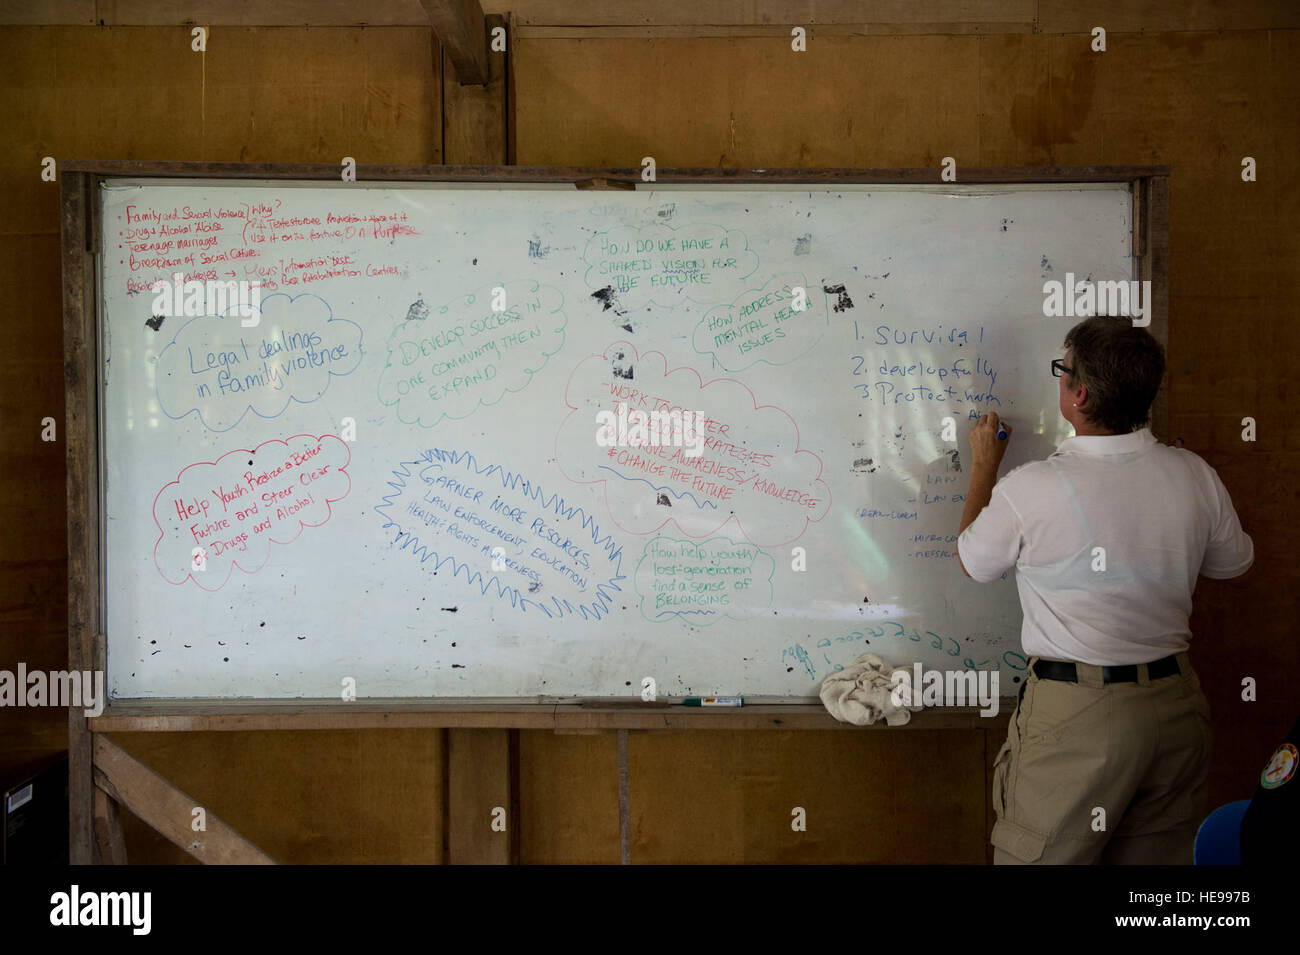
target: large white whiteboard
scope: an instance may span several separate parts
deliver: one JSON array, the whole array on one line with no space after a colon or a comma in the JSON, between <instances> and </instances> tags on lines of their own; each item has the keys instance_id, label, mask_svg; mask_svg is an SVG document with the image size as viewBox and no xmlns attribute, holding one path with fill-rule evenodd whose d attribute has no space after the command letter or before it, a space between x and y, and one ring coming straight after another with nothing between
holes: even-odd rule
<instances>
[{"instance_id":1,"label":"large white whiteboard","mask_svg":"<svg viewBox=\"0 0 1300 955\"><path fill-rule=\"evenodd\" d=\"M1018 428L1001 472L1046 455L1068 434L1048 365L1075 319L1043 317L1043 282L1053 278L1132 279L1131 200L1126 185L643 187L635 192L579 192L570 187L119 180L103 186L101 396L108 672L111 697L338 698L344 678L354 678L358 697L555 697L639 694L642 677L654 677L659 695L738 694L810 699L825 676L870 649L893 662L1000 670L1005 694L1023 667L1014 579L982 585L963 577L955 557L970 419L994 409ZM707 416L709 445L700 459L597 446L595 413L622 400L644 409L683 407ZM246 329L235 314L153 319L151 283L182 268L188 278L263 279L260 324ZM958 419L958 444L941 441L944 415ZM807 289L807 309L790 309L794 288ZM204 546L205 570L191 569L195 542ZM504 288L506 312L492 310L496 287Z\"/></svg>"}]
</instances>

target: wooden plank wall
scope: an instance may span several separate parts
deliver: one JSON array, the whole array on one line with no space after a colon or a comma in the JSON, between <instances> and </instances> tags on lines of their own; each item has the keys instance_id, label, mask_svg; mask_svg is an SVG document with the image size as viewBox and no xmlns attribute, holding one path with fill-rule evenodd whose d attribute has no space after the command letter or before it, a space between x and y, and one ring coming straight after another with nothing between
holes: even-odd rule
<instances>
[{"instance_id":1,"label":"wooden plank wall","mask_svg":"<svg viewBox=\"0 0 1300 955\"><path fill-rule=\"evenodd\" d=\"M510 160L523 164L636 165L649 154L662 166L926 166L952 154L961 166L1160 163L1171 165L1170 431L1218 468L1257 544L1257 568L1248 584L1202 581L1196 595L1194 660L1216 714L1211 804L1248 796L1259 769L1296 714L1296 568L1277 529L1300 520L1300 432L1289 417L1290 357L1300 353L1300 201L1285 164L1300 145L1300 26L1293 5L1258 1L1235 5L1108 1L1088 6L1049 1L789 3L787 18L724 0L617 4L527 0L483 5L491 12L515 11L508 116L486 112L446 77L416 2L391 5L384 21L361 4L312 4L319 15L398 26L258 29L237 25L214 28L206 58L190 53L187 26L0 26L0 114L11 148L0 153L0 645L0 668L61 669L67 656L64 445L39 442L40 418L63 419L57 186L39 181L39 157L308 161L437 162L484 154L501 123L511 123ZM986 861L988 733L977 731L630 734L633 861L981 862ZM115 740L281 862L439 862L445 857L446 734L437 730L115 735ZM615 736L522 731L518 734L515 851L520 862L617 862L620 854ZM66 714L39 710L0 712L0 768L66 745ZM149 22L147 4L40 4L44 23ZM133 861L193 861L124 812L128 854ZM789 53L787 21L810 26L808 53ZM1107 53L1092 53L1086 33L1095 24L1109 28ZM1259 183L1240 183L1241 156L1259 160ZM198 22L218 22L231 5L197 5ZM1259 680L1259 703L1239 701L1244 676ZM1241 443L1242 416L1258 420L1259 441ZM790 831L792 807L808 810L808 832ZM469 789L469 801L507 797Z\"/></svg>"}]
</instances>

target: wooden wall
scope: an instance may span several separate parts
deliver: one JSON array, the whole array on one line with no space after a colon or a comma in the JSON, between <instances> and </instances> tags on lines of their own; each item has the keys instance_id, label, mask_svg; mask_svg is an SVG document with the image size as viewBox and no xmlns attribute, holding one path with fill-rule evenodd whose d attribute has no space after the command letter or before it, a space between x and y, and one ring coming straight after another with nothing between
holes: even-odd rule
<instances>
[{"instance_id":1,"label":"wooden wall","mask_svg":"<svg viewBox=\"0 0 1300 955\"><path fill-rule=\"evenodd\" d=\"M1169 358L1171 431L1219 470L1256 545L1257 567L1244 582L1200 581L1195 601L1193 658L1215 713L1211 805L1248 796L1269 753L1295 718L1300 695L1296 568L1284 529L1300 520L1300 432L1290 416L1300 335L1300 198L1287 165L1300 147L1300 19L1289 4L1096 3L1085 12L1059 1L788 3L789 18L758 17L751 3L520 3L484 6L513 12L510 159L516 163L635 166L645 154L668 166L932 166L951 154L961 166L1168 163L1172 168L1172 285ZM205 58L189 53L188 27L0 26L0 119L10 144L0 160L0 466L0 668L60 669L67 658L63 446L39 441L40 418L63 418L56 185L39 181L39 157L310 161L467 162L487 119L446 72L415 12L406 26L254 29L235 25L215 29ZM984 862L989 856L985 731L631 734L632 854L633 861ZM121 734L119 742L283 862L442 861L446 747L442 731ZM519 732L517 857L524 862L618 862L619 830L614 736ZM3 766L65 745L63 712L0 711ZM128 849L133 861L184 861L185 855L128 818ZM785 21L809 26L808 53L791 54ZM1091 52L1087 30L1107 26L1108 51ZM808 809L808 833L790 832L791 807ZM1240 182L1241 157L1259 161L1259 182ZM1242 678L1257 679L1259 702L1240 701ZM1258 441L1241 442L1241 417L1258 421ZM128 23L140 4L108 4Z\"/></svg>"}]
</instances>

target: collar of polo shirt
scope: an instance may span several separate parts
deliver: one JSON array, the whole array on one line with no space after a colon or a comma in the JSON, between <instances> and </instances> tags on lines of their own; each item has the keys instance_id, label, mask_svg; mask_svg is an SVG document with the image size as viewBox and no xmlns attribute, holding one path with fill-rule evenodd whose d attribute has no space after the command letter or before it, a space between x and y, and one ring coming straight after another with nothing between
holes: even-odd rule
<instances>
[{"instance_id":1,"label":"collar of polo shirt","mask_svg":"<svg viewBox=\"0 0 1300 955\"><path fill-rule=\"evenodd\" d=\"M1120 435L1102 435L1072 436L1061 441L1057 448L1058 452L1070 451L1101 455L1121 454L1141 450L1151 444L1156 443L1156 439L1148 426L1136 431Z\"/></svg>"}]
</instances>

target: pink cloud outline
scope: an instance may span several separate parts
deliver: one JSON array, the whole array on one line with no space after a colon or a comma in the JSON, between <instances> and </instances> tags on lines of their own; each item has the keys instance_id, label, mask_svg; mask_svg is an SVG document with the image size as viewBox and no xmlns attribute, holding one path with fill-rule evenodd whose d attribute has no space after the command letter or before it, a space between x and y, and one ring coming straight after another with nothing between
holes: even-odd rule
<instances>
[{"instance_id":1,"label":"pink cloud outline","mask_svg":"<svg viewBox=\"0 0 1300 955\"><path fill-rule=\"evenodd\" d=\"M234 449L222 455L214 461L200 461L188 465L179 472L177 478L164 485L156 495L151 510L151 515L160 533L153 550L153 560L160 574L167 583L179 587L191 580L204 591L213 592L219 590L228 583L235 569L250 575L259 572L270 559L270 543L286 545L300 537L304 527L320 527L332 517L332 504L345 498L351 490L351 478L346 469L351 460L350 448L347 442L332 434L318 436L306 433L291 435L288 439L271 439L251 449ZM348 479L347 488L341 496L334 498L325 498L328 513L320 522L310 523L299 520L297 530L291 538L282 541L267 535L266 556L256 568L248 569L240 565L238 557L232 559L226 575L219 584L210 588L201 583L192 570L181 581L173 581L162 570L158 562L157 551L167 535L157 519L157 500L172 486L180 487L183 475L192 468L206 465L214 466L235 454L253 454L269 444L281 444L287 449L291 440L302 437L315 441L323 441L329 437L342 444L347 457L343 465L336 469Z\"/></svg>"},{"instance_id":2,"label":"pink cloud outline","mask_svg":"<svg viewBox=\"0 0 1300 955\"><path fill-rule=\"evenodd\" d=\"M802 537L810 523L819 522L829 514L832 501L830 486L820 479L825 467L819 456L801 447L801 436L797 421L783 408L774 404L758 405L754 393L743 381L728 377L713 378L706 383L697 370L687 364L668 369L666 354L656 350L650 350L642 354L634 344L624 339L609 344L602 354L590 354L575 365L565 385L564 402L570 410L557 429L555 447L557 465L565 478L576 484L603 484L605 506L612 522L624 532L638 536L658 534L671 523L679 532L694 540L716 535L734 519L743 541L762 547L781 547ZM760 545L750 537L739 514L726 514L714 528L699 534L692 533L681 527L673 516L666 517L662 523L648 531L636 531L624 526L614 512L609 495L609 478L598 478L586 481L572 477L565 469L560 446L560 438L568 422L579 410L569 399L572 382L584 364L592 360L610 361L610 352L620 346L634 355L633 366L652 355L658 356L662 363L664 380L679 372L686 372L695 376L700 394L717 383L738 385L748 394L754 411L771 409L785 416L795 434L794 460L804 453L817 460L818 468L810 487L820 486L825 490L820 516L815 519L806 517L802 528L788 540Z\"/></svg>"}]
</instances>

